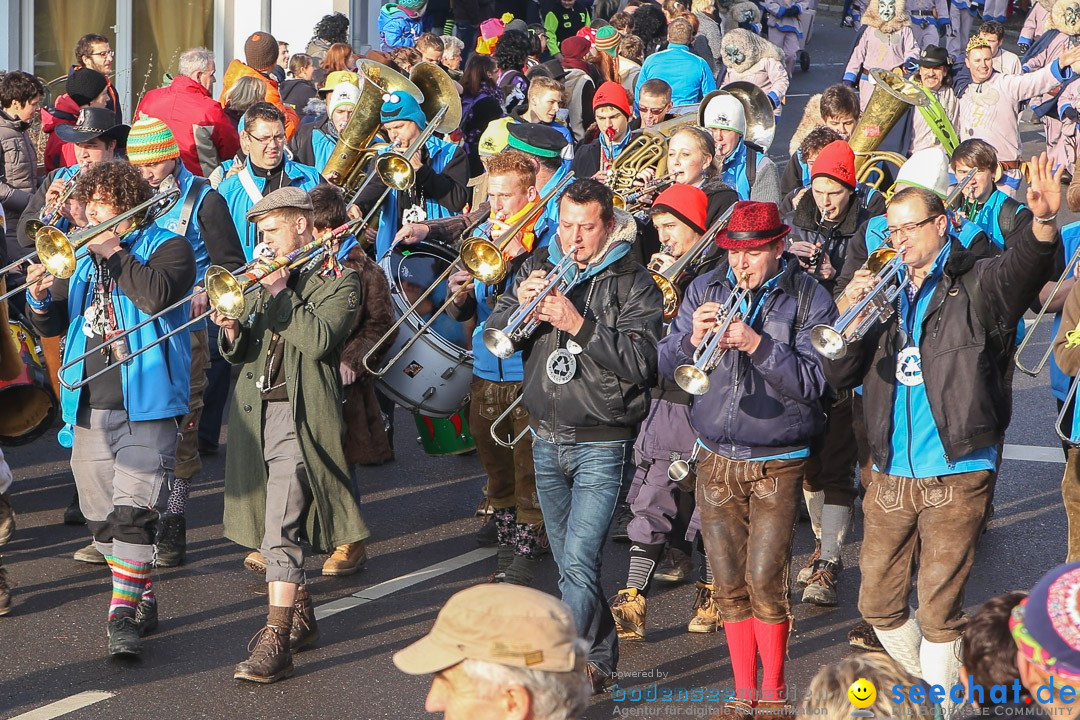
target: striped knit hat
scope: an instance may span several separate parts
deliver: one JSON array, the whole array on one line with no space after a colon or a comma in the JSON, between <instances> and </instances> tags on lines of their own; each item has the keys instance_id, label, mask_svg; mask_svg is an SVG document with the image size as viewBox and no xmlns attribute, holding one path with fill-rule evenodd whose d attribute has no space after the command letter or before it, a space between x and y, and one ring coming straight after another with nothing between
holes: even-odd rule
<instances>
[{"instance_id":1,"label":"striped knit hat","mask_svg":"<svg viewBox=\"0 0 1080 720\"><path fill-rule=\"evenodd\" d=\"M601 27L596 30L596 48L614 57L616 56L621 38L621 36L613 26L607 26Z\"/></svg>"},{"instance_id":2,"label":"striped knit hat","mask_svg":"<svg viewBox=\"0 0 1080 720\"><path fill-rule=\"evenodd\" d=\"M136 121L131 127L127 143L127 153L129 162L133 165L140 166L153 165L171 159L178 158L180 154L178 145L172 132L167 125L157 118L145 117Z\"/></svg>"}]
</instances>

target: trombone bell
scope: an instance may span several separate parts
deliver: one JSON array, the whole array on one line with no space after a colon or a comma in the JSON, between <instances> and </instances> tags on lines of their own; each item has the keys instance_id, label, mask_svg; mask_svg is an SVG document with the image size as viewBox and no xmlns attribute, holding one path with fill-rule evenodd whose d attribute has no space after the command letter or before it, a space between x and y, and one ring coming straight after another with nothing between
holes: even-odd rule
<instances>
[{"instance_id":1,"label":"trombone bell","mask_svg":"<svg viewBox=\"0 0 1080 720\"><path fill-rule=\"evenodd\" d=\"M231 319L238 319L243 316L245 305L244 292L246 288L239 279L223 268L213 266L207 270L204 281L209 302L216 311Z\"/></svg>"},{"instance_id":2,"label":"trombone bell","mask_svg":"<svg viewBox=\"0 0 1080 720\"><path fill-rule=\"evenodd\" d=\"M653 280L659 288L663 297L664 319L668 320L672 318L677 314L680 301L679 291L676 286L663 275L654 271L650 271Z\"/></svg>"},{"instance_id":3,"label":"trombone bell","mask_svg":"<svg viewBox=\"0 0 1080 720\"><path fill-rule=\"evenodd\" d=\"M507 265L502 252L494 243L483 238L471 238L462 245L460 253L462 263L472 276L487 285L498 283L507 276Z\"/></svg>"},{"instance_id":4,"label":"trombone bell","mask_svg":"<svg viewBox=\"0 0 1080 720\"><path fill-rule=\"evenodd\" d=\"M409 160L399 153L390 152L379 157L376 164L376 170L383 183L394 190L402 191L411 187L415 181L415 173Z\"/></svg>"},{"instance_id":5,"label":"trombone bell","mask_svg":"<svg viewBox=\"0 0 1080 720\"><path fill-rule=\"evenodd\" d=\"M49 273L57 278L69 278L75 271L76 261L74 249L63 232L52 226L42 226L35 237L35 241L39 262L44 265Z\"/></svg>"}]
</instances>

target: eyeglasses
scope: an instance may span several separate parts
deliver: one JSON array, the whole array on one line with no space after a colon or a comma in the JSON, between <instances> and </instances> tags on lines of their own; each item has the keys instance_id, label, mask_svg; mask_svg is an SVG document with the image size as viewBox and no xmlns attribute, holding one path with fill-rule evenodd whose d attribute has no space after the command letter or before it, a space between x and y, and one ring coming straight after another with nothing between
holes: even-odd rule
<instances>
[{"instance_id":1,"label":"eyeglasses","mask_svg":"<svg viewBox=\"0 0 1080 720\"><path fill-rule=\"evenodd\" d=\"M667 107L652 108L648 107L639 105L639 112L643 115L647 114L652 116L665 114Z\"/></svg>"},{"instance_id":2,"label":"eyeglasses","mask_svg":"<svg viewBox=\"0 0 1080 720\"><path fill-rule=\"evenodd\" d=\"M893 228L887 228L884 234L885 240L896 240L901 241L912 236L916 230L941 216L939 215L931 215L923 220L915 223L909 223L905 225Z\"/></svg>"},{"instance_id":3,"label":"eyeglasses","mask_svg":"<svg viewBox=\"0 0 1080 720\"><path fill-rule=\"evenodd\" d=\"M91 56L96 56L104 58L107 57L114 57L116 53L111 49L102 51L96 52L88 54Z\"/></svg>"},{"instance_id":4,"label":"eyeglasses","mask_svg":"<svg viewBox=\"0 0 1080 720\"><path fill-rule=\"evenodd\" d=\"M258 137L246 131L245 132L251 140L265 147L277 144L283 144L286 140L286 134L277 134L265 137Z\"/></svg>"}]
</instances>

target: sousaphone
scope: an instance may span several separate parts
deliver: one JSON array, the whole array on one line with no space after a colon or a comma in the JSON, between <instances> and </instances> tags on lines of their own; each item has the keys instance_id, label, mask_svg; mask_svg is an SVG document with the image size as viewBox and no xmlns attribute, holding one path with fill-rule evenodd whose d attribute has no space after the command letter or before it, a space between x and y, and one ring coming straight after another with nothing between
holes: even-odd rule
<instances>
[{"instance_id":1,"label":"sousaphone","mask_svg":"<svg viewBox=\"0 0 1080 720\"><path fill-rule=\"evenodd\" d=\"M457 129L460 125L463 111L460 93L456 85L447 73L436 64L429 62L421 62L414 66L408 79L422 92L424 100L421 104L421 108L426 118L433 119L442 107L448 108L436 128L436 132L445 134Z\"/></svg>"}]
</instances>

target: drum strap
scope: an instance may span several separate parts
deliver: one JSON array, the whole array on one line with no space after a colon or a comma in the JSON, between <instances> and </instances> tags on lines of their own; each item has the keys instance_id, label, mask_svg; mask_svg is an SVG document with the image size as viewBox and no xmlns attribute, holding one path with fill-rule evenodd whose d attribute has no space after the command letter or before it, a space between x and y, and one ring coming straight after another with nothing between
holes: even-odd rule
<instances>
[{"instance_id":1,"label":"drum strap","mask_svg":"<svg viewBox=\"0 0 1080 720\"><path fill-rule=\"evenodd\" d=\"M185 197L176 229L176 233L181 236L185 236L203 189L209 184L209 180L196 176L193 180Z\"/></svg>"},{"instance_id":2,"label":"drum strap","mask_svg":"<svg viewBox=\"0 0 1080 720\"><path fill-rule=\"evenodd\" d=\"M249 196L253 203L258 203L263 197L262 193L255 184L247 168L245 168L238 173L241 184Z\"/></svg>"}]
</instances>

